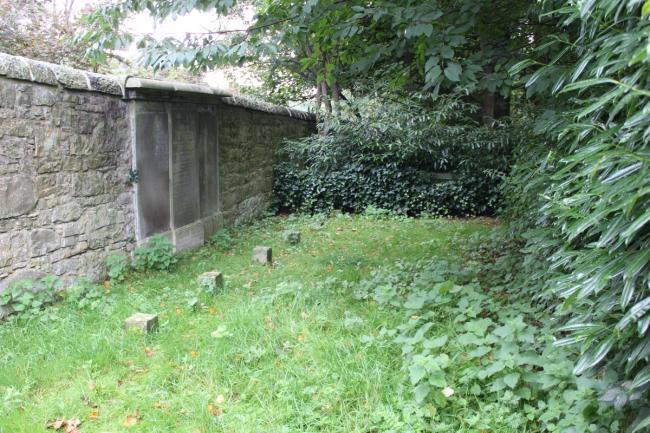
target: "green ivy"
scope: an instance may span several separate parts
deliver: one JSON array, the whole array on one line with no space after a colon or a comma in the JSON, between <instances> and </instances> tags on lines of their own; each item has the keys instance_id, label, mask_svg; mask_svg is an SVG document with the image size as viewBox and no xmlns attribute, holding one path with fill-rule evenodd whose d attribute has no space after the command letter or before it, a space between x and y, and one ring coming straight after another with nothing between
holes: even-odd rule
<instances>
[{"instance_id":1,"label":"green ivy","mask_svg":"<svg viewBox=\"0 0 650 433\"><path fill-rule=\"evenodd\" d=\"M493 214L498 205L500 177L485 173L481 175L459 175L460 179L440 181L430 173L420 171L410 167L401 167L393 165L366 167L352 164L333 170L322 171L313 167L302 168L296 164L284 163L276 167L274 191L278 210L286 212L300 211L313 213L326 212L336 209L348 212L361 212L370 207L380 208L407 215L419 215L423 213L440 216L456 216L489 215Z\"/></svg>"}]
</instances>

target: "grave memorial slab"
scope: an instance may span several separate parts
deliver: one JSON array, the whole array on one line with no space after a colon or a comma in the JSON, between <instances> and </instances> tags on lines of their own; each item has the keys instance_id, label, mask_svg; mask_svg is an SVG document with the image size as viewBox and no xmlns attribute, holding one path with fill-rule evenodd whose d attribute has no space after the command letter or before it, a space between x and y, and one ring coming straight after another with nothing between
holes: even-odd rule
<instances>
[{"instance_id":1,"label":"grave memorial slab","mask_svg":"<svg viewBox=\"0 0 650 433\"><path fill-rule=\"evenodd\" d=\"M253 263L261 264L266 265L272 265L272 248L264 246L257 246L253 249L252 258Z\"/></svg>"}]
</instances>

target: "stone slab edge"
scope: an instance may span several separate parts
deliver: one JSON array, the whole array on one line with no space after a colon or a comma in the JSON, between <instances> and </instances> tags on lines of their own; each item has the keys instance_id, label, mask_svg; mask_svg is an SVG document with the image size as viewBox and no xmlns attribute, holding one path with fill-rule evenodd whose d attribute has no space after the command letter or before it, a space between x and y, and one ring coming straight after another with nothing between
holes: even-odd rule
<instances>
[{"instance_id":1,"label":"stone slab edge","mask_svg":"<svg viewBox=\"0 0 650 433\"><path fill-rule=\"evenodd\" d=\"M23 57L0 53L0 76L18 80L28 81L70 89L96 92L125 97L127 89L143 89L191 94L210 95L218 97L226 104L264 112L296 118L308 121L315 121L315 116L311 113L306 112L234 95L226 89L194 84L150 79L129 76L123 77L99 74L80 70L69 67L30 59Z\"/></svg>"},{"instance_id":2,"label":"stone slab edge","mask_svg":"<svg viewBox=\"0 0 650 433\"><path fill-rule=\"evenodd\" d=\"M120 79L116 77L78 70L66 66L53 64L16 56L0 53L0 76L20 80L28 81L55 86L59 85L67 89L90 91L120 96L124 94Z\"/></svg>"}]
</instances>

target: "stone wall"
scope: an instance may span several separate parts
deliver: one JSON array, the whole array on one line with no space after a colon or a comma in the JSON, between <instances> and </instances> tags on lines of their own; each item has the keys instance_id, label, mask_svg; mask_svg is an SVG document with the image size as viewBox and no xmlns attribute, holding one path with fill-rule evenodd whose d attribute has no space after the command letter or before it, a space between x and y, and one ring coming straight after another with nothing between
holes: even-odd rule
<instances>
[{"instance_id":1,"label":"stone wall","mask_svg":"<svg viewBox=\"0 0 650 433\"><path fill-rule=\"evenodd\" d=\"M98 278L103 275L105 259L112 251L127 251L157 232L169 235L179 250L199 245L221 226L246 222L260 215L270 204L276 148L283 138L304 136L314 128L313 118L306 113L250 101L211 87L133 78L126 80L0 54L0 292L11 281L51 274L70 280L82 275Z\"/></svg>"},{"instance_id":2,"label":"stone wall","mask_svg":"<svg viewBox=\"0 0 650 433\"><path fill-rule=\"evenodd\" d=\"M129 124L126 106L120 98L112 95L72 90L0 77L0 282L10 276L20 278L46 274L73 277L82 274L99 277L107 253L116 250L125 250L134 233L131 187L127 184L131 160Z\"/></svg>"},{"instance_id":3,"label":"stone wall","mask_svg":"<svg viewBox=\"0 0 650 433\"><path fill-rule=\"evenodd\" d=\"M311 125L305 122L287 123L282 115L255 112L239 107L229 107L230 109L221 110L219 137L220 153L219 174L220 172L221 194L223 216L226 223L237 224L249 222L266 210L272 198L273 182L273 169L275 165L277 145L285 138L296 138L309 134Z\"/></svg>"}]
</instances>

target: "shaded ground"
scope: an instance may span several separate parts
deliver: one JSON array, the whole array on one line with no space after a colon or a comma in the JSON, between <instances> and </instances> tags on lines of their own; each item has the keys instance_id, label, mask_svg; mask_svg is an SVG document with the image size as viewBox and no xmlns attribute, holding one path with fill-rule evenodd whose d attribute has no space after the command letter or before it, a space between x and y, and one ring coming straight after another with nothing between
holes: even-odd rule
<instances>
[{"instance_id":1,"label":"shaded ground","mask_svg":"<svg viewBox=\"0 0 650 433\"><path fill-rule=\"evenodd\" d=\"M34 433L46 431L46 422L59 418L80 418L82 433L127 431L140 432L371 432L373 417L385 407L395 407L396 390L403 378L399 351L394 347L364 346L361 337L376 334L380 327L398 324L402 315L355 299L349 284L367 276L372 268L402 260L412 261L422 257L456 255L458 245L472 233L487 230L485 221L390 219L342 216L322 221L322 228L314 218L270 219L237 233L228 252L211 245L182 257L173 272L132 275L125 283L114 285L96 309L64 303L55 307L55 321L0 324L0 433ZM189 307L198 273L218 268L227 276L224 294L211 298L204 294L197 309ZM149 336L123 332L123 320L136 311L160 313L160 332ZM274 246L275 267L266 268L250 264L251 248L260 244ZM282 231L290 227L301 229L303 241L296 247L282 241Z\"/></svg>"}]
</instances>

